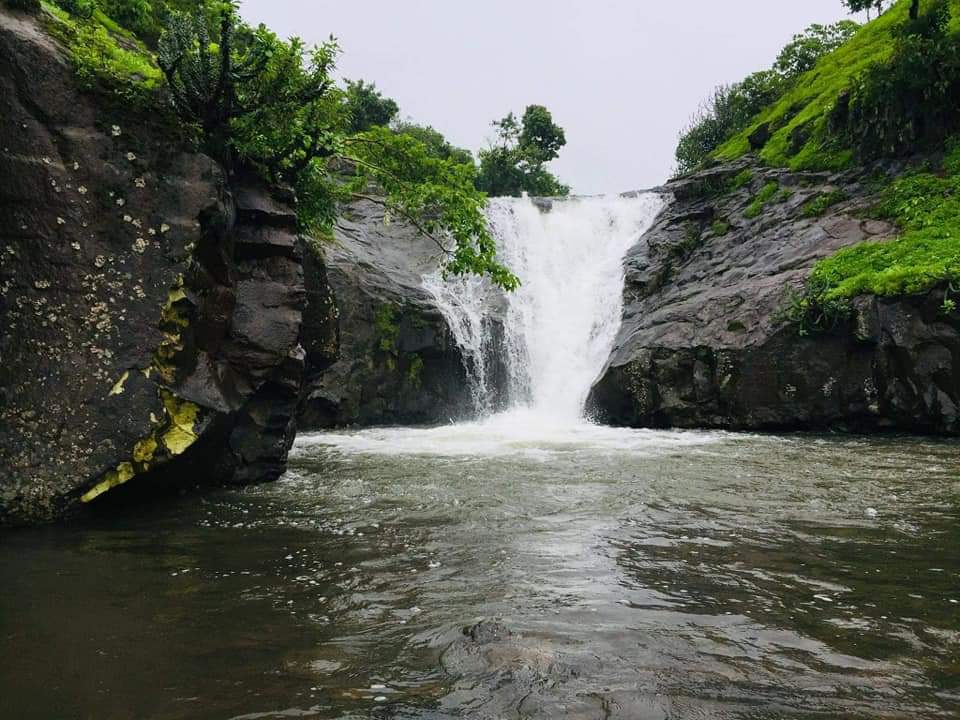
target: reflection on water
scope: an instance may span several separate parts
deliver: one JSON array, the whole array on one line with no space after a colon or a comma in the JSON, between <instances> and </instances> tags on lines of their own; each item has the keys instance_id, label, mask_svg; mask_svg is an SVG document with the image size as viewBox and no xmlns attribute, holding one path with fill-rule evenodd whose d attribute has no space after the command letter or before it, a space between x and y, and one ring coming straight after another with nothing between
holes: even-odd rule
<instances>
[{"instance_id":1,"label":"reflection on water","mask_svg":"<svg viewBox=\"0 0 960 720\"><path fill-rule=\"evenodd\" d=\"M947 718L960 716L960 448L948 442L622 431L583 425L542 429L516 414L483 423L428 430L380 430L299 438L290 471L280 483L168 503L111 522L0 535L0 716L16 718L815 718Z\"/></svg>"}]
</instances>

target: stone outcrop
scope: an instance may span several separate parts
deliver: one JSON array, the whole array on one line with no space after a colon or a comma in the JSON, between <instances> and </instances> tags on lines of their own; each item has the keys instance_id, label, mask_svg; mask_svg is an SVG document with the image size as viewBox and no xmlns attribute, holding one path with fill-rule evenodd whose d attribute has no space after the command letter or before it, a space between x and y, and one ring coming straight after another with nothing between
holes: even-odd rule
<instances>
[{"instance_id":1,"label":"stone outcrop","mask_svg":"<svg viewBox=\"0 0 960 720\"><path fill-rule=\"evenodd\" d=\"M423 288L422 277L437 268L441 251L432 241L401 220L388 221L381 207L369 201L359 201L348 206L336 226L333 240L322 244L327 283L323 281L321 269L307 270L310 304L306 316L304 344L307 350L308 375L300 411L300 426L306 429L356 424L365 425L445 422L471 413L472 405L460 351L433 297Z\"/></svg>"},{"instance_id":2,"label":"stone outcrop","mask_svg":"<svg viewBox=\"0 0 960 720\"><path fill-rule=\"evenodd\" d=\"M865 239L880 242L897 235L894 226L864 218L873 199L863 180L865 173L795 173L752 166L748 160L707 170L661 188L672 202L627 256L623 325L607 368L591 394L589 408L599 418L615 424L744 429L839 429L855 431L893 430L951 434L960 432L960 315L942 311L944 289L916 296L896 298L857 297L849 320L830 330L801 337L796 325L787 322L784 311L817 260ZM812 217L809 201L826 197L843 200ZM762 188L774 182L779 188L766 204L755 204ZM753 178L737 189L734 179L747 169Z\"/></svg>"},{"instance_id":3,"label":"stone outcrop","mask_svg":"<svg viewBox=\"0 0 960 720\"><path fill-rule=\"evenodd\" d=\"M33 17L0 7L0 351L0 524L59 518L119 485L147 487L171 482L247 482L273 479L282 472L294 429L293 421L304 367L304 354L298 339L306 296L292 200L246 176L228 177L215 161L180 146L162 117L111 106L78 89L68 59Z\"/></svg>"}]
</instances>

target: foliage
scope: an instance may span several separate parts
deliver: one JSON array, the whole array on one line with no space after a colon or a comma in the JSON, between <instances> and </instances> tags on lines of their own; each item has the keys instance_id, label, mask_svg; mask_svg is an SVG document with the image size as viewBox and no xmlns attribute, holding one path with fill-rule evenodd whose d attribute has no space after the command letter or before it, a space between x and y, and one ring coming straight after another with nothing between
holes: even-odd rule
<instances>
[{"instance_id":1,"label":"foliage","mask_svg":"<svg viewBox=\"0 0 960 720\"><path fill-rule=\"evenodd\" d=\"M820 217L831 207L845 200L847 197L846 193L841 189L836 189L829 192L821 194L806 203L802 210L804 216L809 218Z\"/></svg>"},{"instance_id":2,"label":"foliage","mask_svg":"<svg viewBox=\"0 0 960 720\"><path fill-rule=\"evenodd\" d=\"M396 353L400 330L396 318L396 307L390 303L385 303L378 308L374 316L374 327L377 339L377 349L382 352L391 354Z\"/></svg>"},{"instance_id":3,"label":"foliage","mask_svg":"<svg viewBox=\"0 0 960 720\"><path fill-rule=\"evenodd\" d=\"M81 19L88 19L92 18L97 8L94 0L56 0L56 4L65 11L74 16Z\"/></svg>"},{"instance_id":4,"label":"foliage","mask_svg":"<svg viewBox=\"0 0 960 720\"><path fill-rule=\"evenodd\" d=\"M843 0L843 3L849 8L851 12L859 12L865 10L869 13L870 9L875 9L878 15L883 12L884 6L888 4L887 0ZM911 18L916 19L919 12L920 0L911 0L909 13Z\"/></svg>"},{"instance_id":5,"label":"foliage","mask_svg":"<svg viewBox=\"0 0 960 720\"><path fill-rule=\"evenodd\" d=\"M432 127L417 124L410 121L394 121L391 126L394 132L407 135L419 141L426 147L428 154L442 160L450 160L458 164L474 164L473 157L469 150L457 147L448 142L443 135Z\"/></svg>"},{"instance_id":6,"label":"foliage","mask_svg":"<svg viewBox=\"0 0 960 720\"><path fill-rule=\"evenodd\" d=\"M782 91L782 78L775 71L762 71L748 76L743 82L728 86L720 86L701 107L681 134L675 154L677 161L677 171L682 174L698 167L730 135L744 127L755 114L779 96Z\"/></svg>"},{"instance_id":7,"label":"foliage","mask_svg":"<svg viewBox=\"0 0 960 720\"><path fill-rule=\"evenodd\" d=\"M733 191L737 190L751 183L753 179L753 171L746 169L738 173L732 180L730 184L730 190Z\"/></svg>"},{"instance_id":8,"label":"foliage","mask_svg":"<svg viewBox=\"0 0 960 720\"><path fill-rule=\"evenodd\" d=\"M205 14L172 14L159 45L159 63L167 79L177 111L183 119L200 127L207 150L226 163L250 165L272 181L289 184L296 190L301 227L312 233L329 233L341 204L359 198L382 206L385 223L395 216L404 218L437 243L446 257L445 269L453 274L475 273L489 276L494 283L511 290L519 281L496 260L495 244L483 217L484 196L474 188L475 168L433 155L419 139L375 125L360 133L351 132L354 115L346 92L336 87L331 77L339 50L335 39L309 49L297 37L284 42L265 27L251 28L238 23L234 8L225 5L216 21L216 42L212 42L211 21Z\"/></svg>"},{"instance_id":9,"label":"foliage","mask_svg":"<svg viewBox=\"0 0 960 720\"><path fill-rule=\"evenodd\" d=\"M495 196L528 194L540 196L557 196L569 194L569 187L560 183L558 179L544 167L547 162L556 158L566 142L565 134L562 128L554 122L550 113L545 107L538 105L529 105L519 122L512 112L502 119L493 123L498 135L496 142L479 153L480 168L476 186L485 193Z\"/></svg>"},{"instance_id":10,"label":"foliage","mask_svg":"<svg viewBox=\"0 0 960 720\"><path fill-rule=\"evenodd\" d=\"M761 213L763 209L778 193L780 188L777 182L771 181L764 185L744 212L745 217L751 219L758 217Z\"/></svg>"},{"instance_id":11,"label":"foliage","mask_svg":"<svg viewBox=\"0 0 960 720\"><path fill-rule=\"evenodd\" d=\"M772 69L753 73L739 83L718 87L710 98L704 103L680 136L676 151L677 171L681 174L695 169L727 140L750 125L755 116L784 95L798 76L812 68L820 58L837 48L854 35L859 26L851 21L842 21L831 25L812 25L803 33L796 36L780 53Z\"/></svg>"},{"instance_id":12,"label":"foliage","mask_svg":"<svg viewBox=\"0 0 960 720\"><path fill-rule=\"evenodd\" d=\"M346 89L345 100L349 121L348 130L352 133L359 133L364 132L375 126L388 126L398 114L400 108L393 99L385 97L377 90L374 83L367 84L363 80L355 81L348 80Z\"/></svg>"}]
</instances>

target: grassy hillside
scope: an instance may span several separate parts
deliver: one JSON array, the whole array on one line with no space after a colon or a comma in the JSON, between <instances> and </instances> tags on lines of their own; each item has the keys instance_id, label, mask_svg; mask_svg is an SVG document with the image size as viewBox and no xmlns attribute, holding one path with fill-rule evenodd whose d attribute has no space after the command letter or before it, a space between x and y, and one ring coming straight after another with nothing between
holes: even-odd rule
<instances>
[{"instance_id":1,"label":"grassy hillside","mask_svg":"<svg viewBox=\"0 0 960 720\"><path fill-rule=\"evenodd\" d=\"M797 170L812 169L839 169L849 166L853 159L853 151L830 142L827 131L828 117L840 95L852 85L857 77L871 66L889 60L895 44L895 31L907 21L910 0L901 0L894 7L860 29L853 38L838 49L820 59L814 68L798 78L795 84L776 102L759 114L749 126L725 142L713 155L717 160L730 160L750 152L749 136L761 125L768 123L772 135L759 153L765 163ZM960 28L960 0L948 0L952 16L950 30L956 33ZM794 132L806 137L802 143L793 143Z\"/></svg>"}]
</instances>

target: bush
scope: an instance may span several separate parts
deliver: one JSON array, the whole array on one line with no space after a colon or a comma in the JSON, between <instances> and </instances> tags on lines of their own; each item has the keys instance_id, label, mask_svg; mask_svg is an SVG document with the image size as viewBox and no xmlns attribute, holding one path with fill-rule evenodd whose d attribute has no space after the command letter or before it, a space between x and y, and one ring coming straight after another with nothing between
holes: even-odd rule
<instances>
[{"instance_id":1,"label":"bush","mask_svg":"<svg viewBox=\"0 0 960 720\"><path fill-rule=\"evenodd\" d=\"M745 127L754 116L782 93L782 77L774 71L762 71L748 76L743 82L730 86L722 86L716 89L712 97L706 101L687 127L681 134L675 154L678 174L690 171L700 166L706 158L728 138Z\"/></svg>"},{"instance_id":2,"label":"bush","mask_svg":"<svg viewBox=\"0 0 960 720\"><path fill-rule=\"evenodd\" d=\"M889 60L870 67L857 79L849 92L841 97L830 119L829 129L832 133L851 145L863 159L906 154L942 143L947 136L960 128L960 46L955 35L949 31L950 9L945 0L941 0L916 20L908 22L896 33L894 53Z\"/></svg>"}]
</instances>

